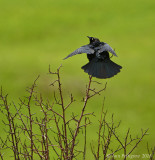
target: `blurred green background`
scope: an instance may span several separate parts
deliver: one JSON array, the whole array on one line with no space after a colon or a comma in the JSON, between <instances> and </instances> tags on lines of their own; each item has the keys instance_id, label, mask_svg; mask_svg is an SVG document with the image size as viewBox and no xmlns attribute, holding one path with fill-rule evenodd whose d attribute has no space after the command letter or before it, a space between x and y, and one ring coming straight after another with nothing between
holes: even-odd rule
<instances>
[{"instance_id":1,"label":"blurred green background","mask_svg":"<svg viewBox=\"0 0 155 160\"><path fill-rule=\"evenodd\" d=\"M154 125L155 121L155 69L155 55L154 51L155 33L155 0L132 0L128 1L120 0L100 0L96 1L92 0L61 0L57 1L49 0L28 0L24 1L16 0L0 0L0 84L9 95L9 99L15 101L24 96L26 87L31 85L38 75L41 76L38 83L40 91L46 96L53 95L49 86L51 79L47 74L49 63L54 72L62 63L63 67L61 71L64 90L67 97L71 91L79 100L84 94L85 88L89 76L81 70L81 66L87 63L87 59L85 54L79 55L63 61L64 57L79 47L88 43L87 35L97 37L101 40L111 45L116 51L118 58L113 56L112 60L123 66L122 72L113 78L99 81L104 83L108 82L107 90L99 97L94 99L87 109L88 113L94 111L96 115L99 115L104 96L106 97L105 106L110 116L113 112L117 121L121 120L122 124L120 128L120 134L124 135L129 127L134 135L140 132L141 128L145 129L149 128L150 135L144 138L142 143L134 153L146 153L146 142L149 142L150 146L155 145L155 129ZM97 121L93 125L90 131L90 138L97 134L93 127L97 129ZM74 110L78 110L77 106Z\"/></svg>"}]
</instances>

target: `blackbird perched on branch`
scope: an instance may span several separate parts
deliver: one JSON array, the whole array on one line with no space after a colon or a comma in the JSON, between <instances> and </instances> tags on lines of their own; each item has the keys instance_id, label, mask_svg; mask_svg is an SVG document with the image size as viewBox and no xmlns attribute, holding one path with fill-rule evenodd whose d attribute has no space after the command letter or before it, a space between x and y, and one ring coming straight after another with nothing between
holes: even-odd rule
<instances>
[{"instance_id":1,"label":"blackbird perched on branch","mask_svg":"<svg viewBox=\"0 0 155 160\"><path fill-rule=\"evenodd\" d=\"M113 54L111 55L117 56L115 52L108 44L104 42L99 42L101 41L97 38L91 37L88 36L90 43L87 45L85 45L77 49L66 57L63 59L66 59L77 54L86 53L89 61L87 64L81 67L85 72L94 77L104 79L112 77L118 73L122 67L122 66L119 65L110 60L109 52Z\"/></svg>"}]
</instances>

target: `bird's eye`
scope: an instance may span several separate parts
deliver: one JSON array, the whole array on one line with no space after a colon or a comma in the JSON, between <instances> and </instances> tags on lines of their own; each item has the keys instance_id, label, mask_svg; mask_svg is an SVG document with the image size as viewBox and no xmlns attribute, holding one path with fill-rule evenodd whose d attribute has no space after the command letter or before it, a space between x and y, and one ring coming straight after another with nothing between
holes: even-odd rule
<instances>
[{"instance_id":1,"label":"bird's eye","mask_svg":"<svg viewBox=\"0 0 155 160\"><path fill-rule=\"evenodd\" d=\"M94 40L94 38L91 39Z\"/></svg>"}]
</instances>

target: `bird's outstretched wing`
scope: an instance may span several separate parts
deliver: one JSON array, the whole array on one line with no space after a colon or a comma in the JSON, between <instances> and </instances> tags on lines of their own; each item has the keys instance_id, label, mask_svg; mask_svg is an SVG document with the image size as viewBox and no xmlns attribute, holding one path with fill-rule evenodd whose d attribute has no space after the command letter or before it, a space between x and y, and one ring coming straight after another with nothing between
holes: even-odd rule
<instances>
[{"instance_id":1,"label":"bird's outstretched wing","mask_svg":"<svg viewBox=\"0 0 155 160\"><path fill-rule=\"evenodd\" d=\"M77 49L66 57L63 59L66 59L77 54L85 53L90 54L94 54L94 49L92 49L90 45L85 45Z\"/></svg>"},{"instance_id":2,"label":"bird's outstretched wing","mask_svg":"<svg viewBox=\"0 0 155 160\"><path fill-rule=\"evenodd\" d=\"M99 50L96 52L101 53L104 51L106 51L110 52L115 56L117 56L114 50L106 43L103 44L105 45L101 45L95 48L95 49Z\"/></svg>"}]
</instances>

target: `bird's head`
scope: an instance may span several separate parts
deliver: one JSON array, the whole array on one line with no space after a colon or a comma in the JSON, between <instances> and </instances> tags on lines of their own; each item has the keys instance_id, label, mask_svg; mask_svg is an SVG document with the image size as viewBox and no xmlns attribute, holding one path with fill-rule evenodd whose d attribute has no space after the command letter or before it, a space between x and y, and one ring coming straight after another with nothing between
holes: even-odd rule
<instances>
[{"instance_id":1,"label":"bird's head","mask_svg":"<svg viewBox=\"0 0 155 160\"><path fill-rule=\"evenodd\" d=\"M86 36L89 38L90 42L90 44L95 43L99 43L101 41L97 38L93 38L95 37Z\"/></svg>"}]
</instances>

